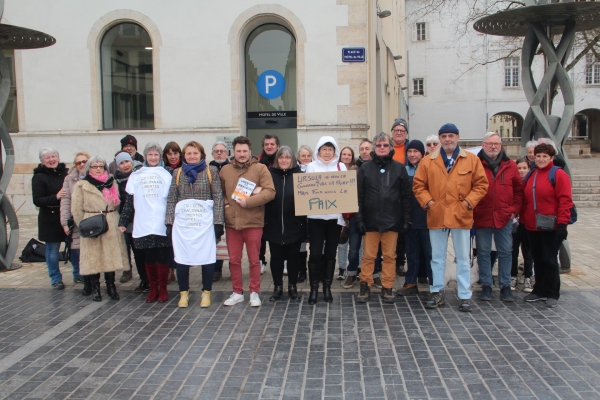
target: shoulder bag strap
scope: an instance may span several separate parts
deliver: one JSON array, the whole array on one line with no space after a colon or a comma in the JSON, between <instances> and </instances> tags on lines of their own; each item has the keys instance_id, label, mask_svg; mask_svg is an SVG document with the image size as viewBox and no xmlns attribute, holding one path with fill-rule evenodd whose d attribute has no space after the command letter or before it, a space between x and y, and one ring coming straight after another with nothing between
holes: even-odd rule
<instances>
[{"instance_id":1,"label":"shoulder bag strap","mask_svg":"<svg viewBox=\"0 0 600 400\"><path fill-rule=\"evenodd\" d=\"M533 184L532 188L533 198L534 212L537 214L536 194L535 187L536 189L536 181L539 170L538 172L537 170L534 176Z\"/></svg>"},{"instance_id":2,"label":"shoulder bag strap","mask_svg":"<svg viewBox=\"0 0 600 400\"><path fill-rule=\"evenodd\" d=\"M178 170L178 172L176 178L176 186L179 186L180 177L182 168L181 166Z\"/></svg>"}]
</instances>

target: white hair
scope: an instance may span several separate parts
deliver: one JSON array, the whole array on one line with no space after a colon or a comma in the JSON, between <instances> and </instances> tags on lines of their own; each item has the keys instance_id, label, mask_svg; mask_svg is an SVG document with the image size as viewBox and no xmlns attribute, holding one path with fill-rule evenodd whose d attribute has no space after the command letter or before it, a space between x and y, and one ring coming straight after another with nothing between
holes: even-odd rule
<instances>
[{"instance_id":1,"label":"white hair","mask_svg":"<svg viewBox=\"0 0 600 400\"><path fill-rule=\"evenodd\" d=\"M439 144L440 143L439 136L437 135L430 135L428 136L427 137L425 143L432 143L434 142Z\"/></svg>"},{"instance_id":2,"label":"white hair","mask_svg":"<svg viewBox=\"0 0 600 400\"><path fill-rule=\"evenodd\" d=\"M525 146L525 149L529 149L528 148L537 146L538 142L535 140L531 140L533 141L528 141Z\"/></svg>"},{"instance_id":3,"label":"white hair","mask_svg":"<svg viewBox=\"0 0 600 400\"><path fill-rule=\"evenodd\" d=\"M485 134L483 138L483 142L484 142L492 136L496 135L497 136L501 139L500 140L502 139L500 135L496 132L489 132Z\"/></svg>"},{"instance_id":4,"label":"white hair","mask_svg":"<svg viewBox=\"0 0 600 400\"><path fill-rule=\"evenodd\" d=\"M55 154L57 158L61 159L60 158L58 151L52 148L48 147L44 147L39 150L39 156L40 162L43 162L44 156L50 153Z\"/></svg>"}]
</instances>

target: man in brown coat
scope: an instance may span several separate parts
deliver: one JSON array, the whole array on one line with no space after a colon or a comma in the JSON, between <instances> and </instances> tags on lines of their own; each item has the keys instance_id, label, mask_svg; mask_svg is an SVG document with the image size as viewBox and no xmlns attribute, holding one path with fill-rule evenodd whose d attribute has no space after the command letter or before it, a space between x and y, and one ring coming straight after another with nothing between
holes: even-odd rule
<instances>
[{"instance_id":1,"label":"man in brown coat","mask_svg":"<svg viewBox=\"0 0 600 400\"><path fill-rule=\"evenodd\" d=\"M425 308L435 308L444 304L445 300L444 294L446 261L448 238L451 232L457 261L457 280L460 311L471 312L470 299L473 293L469 290L470 284L470 265L469 261L470 241L470 230L473 225L473 209L488 191L488 181L483 166L477 156L459 147L459 129L453 124L449 123L442 126L439 131L441 147L432 154L424 157L414 176L413 191L419 204L427 211L427 225L429 229L432 246L432 258L431 265L434 283L430 286L430 298L425 304Z\"/></svg>"},{"instance_id":2,"label":"man in brown coat","mask_svg":"<svg viewBox=\"0 0 600 400\"><path fill-rule=\"evenodd\" d=\"M244 301L241 263L243 246L246 245L247 252L250 265L250 306L261 306L261 301L259 295L261 270L259 256L264 219L264 205L275 197L275 191L271 175L267 167L251 156L251 142L247 137L239 136L233 140L234 154L234 161L222 168L220 173L224 194L226 233L226 239L230 258L229 262L233 291L232 295L223 303L228 307ZM233 196L238 184L250 181L250 186L255 185L252 195L246 198L239 196L234 200Z\"/></svg>"}]
</instances>

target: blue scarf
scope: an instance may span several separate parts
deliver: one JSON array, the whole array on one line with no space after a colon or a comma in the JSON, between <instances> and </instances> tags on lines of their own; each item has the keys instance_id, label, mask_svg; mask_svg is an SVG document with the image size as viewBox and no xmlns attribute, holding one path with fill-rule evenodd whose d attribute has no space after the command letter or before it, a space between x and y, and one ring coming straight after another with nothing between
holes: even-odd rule
<instances>
[{"instance_id":1,"label":"blue scarf","mask_svg":"<svg viewBox=\"0 0 600 400\"><path fill-rule=\"evenodd\" d=\"M460 146L459 148L458 144L454 151L451 158L448 158L443 148L440 149L440 153L444 162L444 164L449 174L458 156L460 150Z\"/></svg>"},{"instance_id":2,"label":"blue scarf","mask_svg":"<svg viewBox=\"0 0 600 400\"><path fill-rule=\"evenodd\" d=\"M188 182L191 184L195 183L198 174L206 169L206 163L205 158L198 163L196 164L188 164L184 162L182 164L183 171L188 177Z\"/></svg>"}]
</instances>

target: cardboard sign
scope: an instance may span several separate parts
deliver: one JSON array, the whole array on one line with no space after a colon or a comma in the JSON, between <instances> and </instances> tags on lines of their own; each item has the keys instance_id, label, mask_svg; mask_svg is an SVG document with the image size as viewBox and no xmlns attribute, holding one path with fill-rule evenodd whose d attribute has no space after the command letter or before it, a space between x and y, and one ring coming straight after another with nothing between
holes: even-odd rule
<instances>
[{"instance_id":1,"label":"cardboard sign","mask_svg":"<svg viewBox=\"0 0 600 400\"><path fill-rule=\"evenodd\" d=\"M350 213L358 212L357 185L356 173L355 169L350 171L317 172L315 173L301 173L293 174L294 184L294 189L295 215L308 215Z\"/></svg>"}]
</instances>

